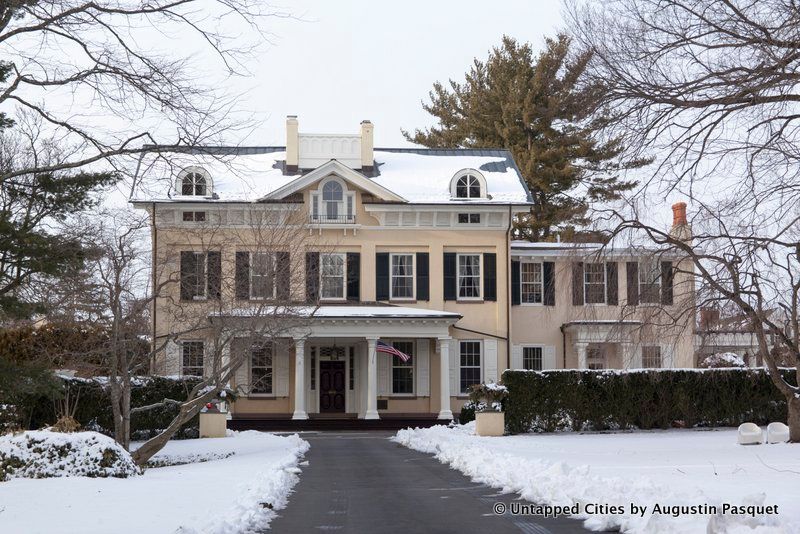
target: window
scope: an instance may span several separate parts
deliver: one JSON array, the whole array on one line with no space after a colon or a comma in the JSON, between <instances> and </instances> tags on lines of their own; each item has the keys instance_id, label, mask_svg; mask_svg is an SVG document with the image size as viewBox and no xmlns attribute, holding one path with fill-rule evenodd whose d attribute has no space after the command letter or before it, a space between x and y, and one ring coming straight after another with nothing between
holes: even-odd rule
<instances>
[{"instance_id":1,"label":"window","mask_svg":"<svg viewBox=\"0 0 800 534\"><path fill-rule=\"evenodd\" d=\"M640 299L640 303L653 303L658 304L661 300L660 294L661 290L661 279L660 264L657 258L651 258L639 262L639 277Z\"/></svg>"},{"instance_id":2,"label":"window","mask_svg":"<svg viewBox=\"0 0 800 534\"><path fill-rule=\"evenodd\" d=\"M345 299L346 283L346 267L345 269L346 258L346 254L328 254L320 256L321 299Z\"/></svg>"},{"instance_id":3,"label":"window","mask_svg":"<svg viewBox=\"0 0 800 534\"><path fill-rule=\"evenodd\" d=\"M184 341L182 344L182 375L187 376L203 376L203 366L204 344L202 341Z\"/></svg>"},{"instance_id":4,"label":"window","mask_svg":"<svg viewBox=\"0 0 800 534\"><path fill-rule=\"evenodd\" d=\"M460 393L469 393L472 385L481 383L481 341L459 341L460 353Z\"/></svg>"},{"instance_id":5,"label":"window","mask_svg":"<svg viewBox=\"0 0 800 534\"><path fill-rule=\"evenodd\" d=\"M605 350L601 347L588 347L587 350L587 363L588 369L593 370L598 370L605 369Z\"/></svg>"},{"instance_id":6,"label":"window","mask_svg":"<svg viewBox=\"0 0 800 534\"><path fill-rule=\"evenodd\" d=\"M181 180L181 194L188 196L207 196L207 181L204 175L199 172L192 171L184 174Z\"/></svg>"},{"instance_id":7,"label":"window","mask_svg":"<svg viewBox=\"0 0 800 534\"><path fill-rule=\"evenodd\" d=\"M458 269L457 273L458 283L458 299L479 299L481 296L481 277L480 270L481 254L460 254L457 256L458 262Z\"/></svg>"},{"instance_id":8,"label":"window","mask_svg":"<svg viewBox=\"0 0 800 534\"><path fill-rule=\"evenodd\" d=\"M182 280L185 280L186 288L188 292L187 296L191 299L196 300L202 300L206 298L206 289L207 285L206 274L206 254L202 252L193 252L189 257L193 256L193 260L188 267L191 271L182 273Z\"/></svg>"},{"instance_id":9,"label":"window","mask_svg":"<svg viewBox=\"0 0 800 534\"><path fill-rule=\"evenodd\" d=\"M349 349L349 390L354 390L355 380L355 347L350 346Z\"/></svg>"},{"instance_id":10,"label":"window","mask_svg":"<svg viewBox=\"0 0 800 534\"><path fill-rule=\"evenodd\" d=\"M407 362L402 361L399 357L392 356L392 394L413 394L414 390L414 352L413 354L414 345L413 341L395 341L390 343L394 348L406 354L411 357Z\"/></svg>"},{"instance_id":11,"label":"window","mask_svg":"<svg viewBox=\"0 0 800 534\"><path fill-rule=\"evenodd\" d=\"M542 263L522 262L520 265L520 279L521 303L530 303L541 304L543 301L543 284Z\"/></svg>"},{"instance_id":12,"label":"window","mask_svg":"<svg viewBox=\"0 0 800 534\"><path fill-rule=\"evenodd\" d=\"M329 180L324 182L319 190L311 194L311 221L317 223L355 223L354 209L355 192L348 192L343 184L336 180Z\"/></svg>"},{"instance_id":13,"label":"window","mask_svg":"<svg viewBox=\"0 0 800 534\"><path fill-rule=\"evenodd\" d=\"M585 300L585 304L600 304L605 303L606 299L605 290L606 290L605 269L605 263L586 263L584 267L584 278Z\"/></svg>"},{"instance_id":14,"label":"window","mask_svg":"<svg viewBox=\"0 0 800 534\"><path fill-rule=\"evenodd\" d=\"M534 370L539 371L543 369L543 347L523 347L523 368L529 370Z\"/></svg>"},{"instance_id":15,"label":"window","mask_svg":"<svg viewBox=\"0 0 800 534\"><path fill-rule=\"evenodd\" d=\"M662 366L661 346L642 346L642 368L661 368Z\"/></svg>"},{"instance_id":16,"label":"window","mask_svg":"<svg viewBox=\"0 0 800 534\"><path fill-rule=\"evenodd\" d=\"M183 222L204 222L206 219L206 211L184 211L182 215L183 215Z\"/></svg>"},{"instance_id":17,"label":"window","mask_svg":"<svg viewBox=\"0 0 800 534\"><path fill-rule=\"evenodd\" d=\"M251 387L250 392L257 394L272 394L273 390L273 350L271 344L266 344L262 346L253 347L251 350Z\"/></svg>"},{"instance_id":18,"label":"window","mask_svg":"<svg viewBox=\"0 0 800 534\"><path fill-rule=\"evenodd\" d=\"M480 224L481 219L480 214L474 213L458 213L458 224Z\"/></svg>"},{"instance_id":19,"label":"window","mask_svg":"<svg viewBox=\"0 0 800 534\"><path fill-rule=\"evenodd\" d=\"M391 299L414 299L414 254L390 254L391 268Z\"/></svg>"},{"instance_id":20,"label":"window","mask_svg":"<svg viewBox=\"0 0 800 534\"><path fill-rule=\"evenodd\" d=\"M311 347L310 364L310 388L312 391L316 389L316 363L317 347Z\"/></svg>"},{"instance_id":21,"label":"window","mask_svg":"<svg viewBox=\"0 0 800 534\"><path fill-rule=\"evenodd\" d=\"M250 262L250 295L251 299L273 299L275 295L274 275L275 269L275 256L271 253L251 253Z\"/></svg>"},{"instance_id":22,"label":"window","mask_svg":"<svg viewBox=\"0 0 800 534\"><path fill-rule=\"evenodd\" d=\"M482 198L481 181L476 175L468 174L458 178L456 184L456 197L468 199L475 198Z\"/></svg>"}]
</instances>

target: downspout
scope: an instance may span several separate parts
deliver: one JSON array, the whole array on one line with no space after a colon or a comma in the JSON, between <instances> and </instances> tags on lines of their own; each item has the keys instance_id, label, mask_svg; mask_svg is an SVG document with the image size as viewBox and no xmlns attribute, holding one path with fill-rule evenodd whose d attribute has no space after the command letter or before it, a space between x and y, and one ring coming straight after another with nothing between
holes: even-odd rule
<instances>
[{"instance_id":1,"label":"downspout","mask_svg":"<svg viewBox=\"0 0 800 534\"><path fill-rule=\"evenodd\" d=\"M563 323L560 327L560 330L562 334L562 357L563 369L566 369L566 335L564 325Z\"/></svg>"},{"instance_id":2,"label":"downspout","mask_svg":"<svg viewBox=\"0 0 800 534\"><path fill-rule=\"evenodd\" d=\"M158 237L157 232L157 227L155 219L155 213L156 207L155 202L151 202L152 240L151 264L152 274L152 290L153 294L152 307L152 355L150 372L153 373L155 369L156 348L157 344L156 333L156 316L157 312L156 293L157 276L156 271L156 261L157 241Z\"/></svg>"},{"instance_id":3,"label":"downspout","mask_svg":"<svg viewBox=\"0 0 800 534\"><path fill-rule=\"evenodd\" d=\"M512 206L510 203L508 207L509 219L509 223L507 233L507 243L506 266L507 274L506 278L507 288L507 333L506 337L507 351L507 364L506 368L510 368L511 352L511 270L511 251L510 246L511 234L513 226L512 211Z\"/></svg>"}]
</instances>

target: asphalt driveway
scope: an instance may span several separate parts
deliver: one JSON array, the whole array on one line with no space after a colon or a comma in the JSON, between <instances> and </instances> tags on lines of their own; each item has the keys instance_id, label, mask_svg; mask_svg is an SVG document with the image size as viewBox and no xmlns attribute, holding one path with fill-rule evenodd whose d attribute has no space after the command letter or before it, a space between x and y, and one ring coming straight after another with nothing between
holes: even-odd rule
<instances>
[{"instance_id":1,"label":"asphalt driveway","mask_svg":"<svg viewBox=\"0 0 800 534\"><path fill-rule=\"evenodd\" d=\"M389 441L390 432L326 432L322 433L303 433L302 437L312 444L306 457L310 465L305 466L287 506L271 524L271 533L305 533L329 531L339 533L453 533L490 532L494 534L520 532L541 534L583 532L580 522L566 518L514 517L509 514L497 515L494 511L496 503L510 503L517 495L502 495L492 488L474 483L458 472L440 463L429 455L414 451Z\"/></svg>"}]
</instances>

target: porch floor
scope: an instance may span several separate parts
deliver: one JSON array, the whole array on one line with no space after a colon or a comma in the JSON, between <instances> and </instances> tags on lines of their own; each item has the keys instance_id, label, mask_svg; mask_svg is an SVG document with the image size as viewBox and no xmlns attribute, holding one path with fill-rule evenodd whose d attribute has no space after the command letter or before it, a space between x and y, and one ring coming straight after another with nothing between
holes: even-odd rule
<instances>
[{"instance_id":1,"label":"porch floor","mask_svg":"<svg viewBox=\"0 0 800 534\"><path fill-rule=\"evenodd\" d=\"M358 419L357 414L310 414L308 420L293 420L290 414L234 414L227 424L227 428L233 430L290 431L325 430L398 430L410 427L418 427L425 428L441 424L448 424L449 421L437 419L437 414L380 414L381 419L373 420Z\"/></svg>"}]
</instances>

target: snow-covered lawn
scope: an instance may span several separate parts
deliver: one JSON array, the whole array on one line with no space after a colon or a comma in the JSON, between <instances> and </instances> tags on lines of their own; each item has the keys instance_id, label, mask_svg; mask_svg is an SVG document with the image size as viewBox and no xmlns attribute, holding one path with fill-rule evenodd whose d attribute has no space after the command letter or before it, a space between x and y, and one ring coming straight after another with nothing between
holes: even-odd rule
<instances>
[{"instance_id":1,"label":"snow-covered lawn","mask_svg":"<svg viewBox=\"0 0 800 534\"><path fill-rule=\"evenodd\" d=\"M298 465L309 444L297 436L281 436L249 431L235 433L227 438L172 441L153 460L177 461L202 459L210 461L149 469L142 475L125 479L76 477L44 479L14 479L0 484L0 532L20 534L49 533L114 534L137 533L228 533L247 532L254 528L265 528L278 510L285 507L289 493L298 480Z\"/></svg>"},{"instance_id":2,"label":"snow-covered lawn","mask_svg":"<svg viewBox=\"0 0 800 534\"><path fill-rule=\"evenodd\" d=\"M577 517L587 519L584 525L595 530L620 528L624 532L673 532L677 533L734 532L800 532L800 445L781 444L748 446L736 445L736 429L647 431L615 434L572 433L487 437L474 436L474 423L453 428L441 426L428 429L402 430L392 439L408 447L435 455L441 461L481 482L504 491L520 493L524 499L538 504L567 505L580 504L581 512ZM667 506L717 505L719 513L724 502L733 505L777 505L778 515L752 517L748 515L707 515L687 513L653 515L654 505ZM619 510L603 514L587 514L585 505L619 505ZM648 508L642 516L631 513L631 503Z\"/></svg>"}]
</instances>

